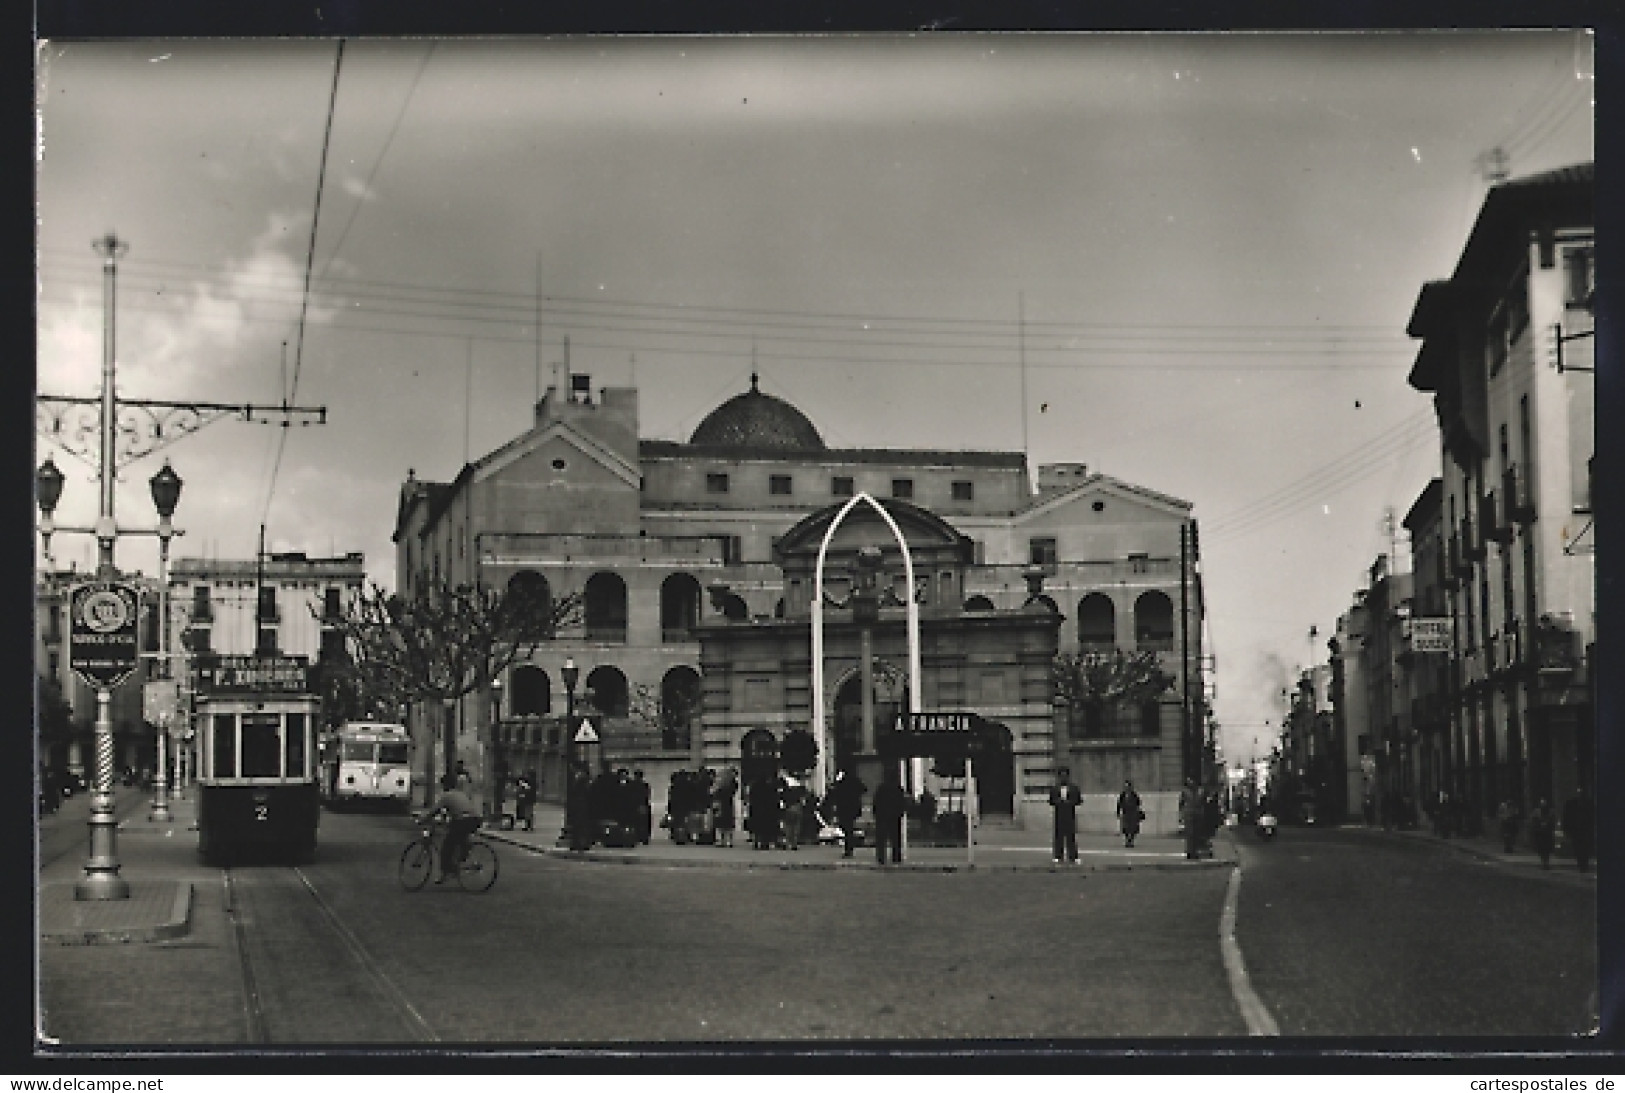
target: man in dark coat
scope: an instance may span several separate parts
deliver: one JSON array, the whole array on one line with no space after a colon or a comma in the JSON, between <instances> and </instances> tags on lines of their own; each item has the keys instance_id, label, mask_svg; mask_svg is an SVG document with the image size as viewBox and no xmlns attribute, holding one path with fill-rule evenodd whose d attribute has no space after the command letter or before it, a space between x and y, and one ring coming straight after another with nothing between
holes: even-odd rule
<instances>
[{"instance_id":1,"label":"man in dark coat","mask_svg":"<svg viewBox=\"0 0 1625 1093\"><path fill-rule=\"evenodd\" d=\"M873 803L876 825L876 850L878 863L886 864L888 844L892 863L902 862L902 822L907 806L907 797L900 783L893 764L888 763L880 785L875 792Z\"/></svg>"},{"instance_id":2,"label":"man in dark coat","mask_svg":"<svg viewBox=\"0 0 1625 1093\"><path fill-rule=\"evenodd\" d=\"M1053 810L1053 861L1061 864L1064 854L1067 862L1076 863L1078 859L1076 816L1077 808L1082 804L1080 788L1070 782L1070 769L1063 767L1057 771L1058 782L1049 793L1049 803Z\"/></svg>"},{"instance_id":3,"label":"man in dark coat","mask_svg":"<svg viewBox=\"0 0 1625 1093\"><path fill-rule=\"evenodd\" d=\"M1187 779L1179 801L1180 814L1184 829L1185 857L1189 860L1200 858L1204 842L1205 810L1204 797L1194 779Z\"/></svg>"},{"instance_id":4,"label":"man in dark coat","mask_svg":"<svg viewBox=\"0 0 1625 1093\"><path fill-rule=\"evenodd\" d=\"M1562 814L1562 828L1574 853L1578 869L1582 872L1588 872L1594 851L1595 829L1595 818L1594 807L1586 789L1583 785L1565 805Z\"/></svg>"},{"instance_id":5,"label":"man in dark coat","mask_svg":"<svg viewBox=\"0 0 1625 1093\"><path fill-rule=\"evenodd\" d=\"M575 763L572 768L567 799L570 848L575 851L586 851L592 847L596 836L593 824L593 805L594 783L589 769L584 763Z\"/></svg>"},{"instance_id":6,"label":"man in dark coat","mask_svg":"<svg viewBox=\"0 0 1625 1093\"><path fill-rule=\"evenodd\" d=\"M1125 840L1125 847L1133 847L1135 839L1139 833L1144 816L1142 801L1131 781L1126 780L1116 802L1116 813L1119 819L1120 828Z\"/></svg>"},{"instance_id":7,"label":"man in dark coat","mask_svg":"<svg viewBox=\"0 0 1625 1093\"><path fill-rule=\"evenodd\" d=\"M863 796L868 788L854 772L840 771L829 791L835 818L843 833L843 858L853 858L857 837L857 827L862 809Z\"/></svg>"},{"instance_id":8,"label":"man in dark coat","mask_svg":"<svg viewBox=\"0 0 1625 1093\"><path fill-rule=\"evenodd\" d=\"M751 788L747 804L749 820L754 847L759 850L773 848L779 840L779 801L776 777L765 776L757 779Z\"/></svg>"},{"instance_id":9,"label":"man in dark coat","mask_svg":"<svg viewBox=\"0 0 1625 1093\"><path fill-rule=\"evenodd\" d=\"M632 780L637 821L637 837L642 844L649 844L652 834L652 790L641 769L633 771Z\"/></svg>"}]
</instances>

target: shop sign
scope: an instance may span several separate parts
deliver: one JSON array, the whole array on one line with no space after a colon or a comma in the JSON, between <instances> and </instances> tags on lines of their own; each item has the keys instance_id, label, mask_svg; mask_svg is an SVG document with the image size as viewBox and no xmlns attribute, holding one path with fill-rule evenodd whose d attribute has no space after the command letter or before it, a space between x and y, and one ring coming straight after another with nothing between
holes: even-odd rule
<instances>
[{"instance_id":1,"label":"shop sign","mask_svg":"<svg viewBox=\"0 0 1625 1093\"><path fill-rule=\"evenodd\" d=\"M198 658L196 685L200 692L216 695L233 694L304 694L309 692L309 670L305 658L285 655L217 654L208 658Z\"/></svg>"},{"instance_id":2,"label":"shop sign","mask_svg":"<svg viewBox=\"0 0 1625 1093\"><path fill-rule=\"evenodd\" d=\"M1450 619L1441 618L1416 617L1408 620L1409 637L1412 651L1418 653L1451 653L1454 647Z\"/></svg>"}]
</instances>

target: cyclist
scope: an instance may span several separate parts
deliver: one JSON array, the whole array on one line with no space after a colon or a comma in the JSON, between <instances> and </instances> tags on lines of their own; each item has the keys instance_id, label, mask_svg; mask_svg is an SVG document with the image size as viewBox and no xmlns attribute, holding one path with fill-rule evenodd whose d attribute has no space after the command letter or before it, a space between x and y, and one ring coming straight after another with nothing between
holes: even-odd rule
<instances>
[{"instance_id":1,"label":"cyclist","mask_svg":"<svg viewBox=\"0 0 1625 1093\"><path fill-rule=\"evenodd\" d=\"M433 814L444 814L449 824L442 846L440 875L434 882L440 884L455 877L465 851L469 835L481 825L481 814L465 791L459 787L457 774L446 774L441 780L442 791L433 808Z\"/></svg>"}]
</instances>

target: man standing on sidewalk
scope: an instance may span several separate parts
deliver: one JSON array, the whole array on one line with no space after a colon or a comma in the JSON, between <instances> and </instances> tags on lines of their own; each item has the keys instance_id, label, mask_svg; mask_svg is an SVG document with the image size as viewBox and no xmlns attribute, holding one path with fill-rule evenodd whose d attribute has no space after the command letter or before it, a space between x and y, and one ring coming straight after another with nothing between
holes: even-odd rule
<instances>
[{"instance_id":1,"label":"man standing on sidewalk","mask_svg":"<svg viewBox=\"0 0 1625 1093\"><path fill-rule=\"evenodd\" d=\"M1565 804L1562 815L1562 828L1573 850L1578 868L1582 872L1588 872L1594 849L1595 827L1594 807L1585 787L1581 786L1574 797Z\"/></svg>"},{"instance_id":2,"label":"man standing on sidewalk","mask_svg":"<svg viewBox=\"0 0 1625 1093\"><path fill-rule=\"evenodd\" d=\"M888 762L880 785L875 792L873 803L876 825L876 843L877 863L886 864L887 848L889 843L892 863L902 863L902 824L907 804L907 797L898 779L898 774L893 763Z\"/></svg>"},{"instance_id":3,"label":"man standing on sidewalk","mask_svg":"<svg viewBox=\"0 0 1625 1093\"><path fill-rule=\"evenodd\" d=\"M1081 801L1081 792L1078 787L1070 782L1070 768L1061 767L1057 773L1059 782L1050 790L1049 803L1053 810L1053 862L1060 863L1063 859L1063 852L1068 863L1078 862L1078 852L1076 834L1076 813Z\"/></svg>"},{"instance_id":4,"label":"man standing on sidewalk","mask_svg":"<svg viewBox=\"0 0 1625 1093\"><path fill-rule=\"evenodd\" d=\"M1179 801L1180 815L1184 826L1185 856L1189 861L1200 858L1204 840L1205 801L1194 779L1187 779Z\"/></svg>"}]
</instances>

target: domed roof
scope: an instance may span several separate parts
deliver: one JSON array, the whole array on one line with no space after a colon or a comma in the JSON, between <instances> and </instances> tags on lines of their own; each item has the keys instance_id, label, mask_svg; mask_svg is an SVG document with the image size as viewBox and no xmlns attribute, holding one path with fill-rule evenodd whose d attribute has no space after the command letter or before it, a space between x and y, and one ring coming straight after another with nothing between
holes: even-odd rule
<instances>
[{"instance_id":1,"label":"domed roof","mask_svg":"<svg viewBox=\"0 0 1625 1093\"><path fill-rule=\"evenodd\" d=\"M791 404L774 396L760 392L757 387L758 377L754 372L751 377L751 389L726 401L710 413L696 428L690 439L690 445L735 448L760 448L821 451L826 448L824 441L809 419Z\"/></svg>"}]
</instances>

